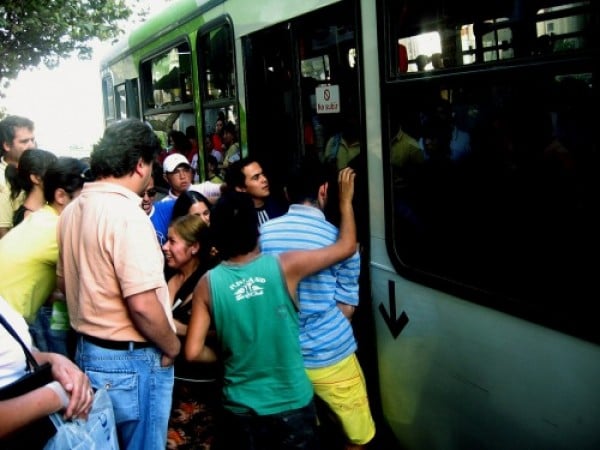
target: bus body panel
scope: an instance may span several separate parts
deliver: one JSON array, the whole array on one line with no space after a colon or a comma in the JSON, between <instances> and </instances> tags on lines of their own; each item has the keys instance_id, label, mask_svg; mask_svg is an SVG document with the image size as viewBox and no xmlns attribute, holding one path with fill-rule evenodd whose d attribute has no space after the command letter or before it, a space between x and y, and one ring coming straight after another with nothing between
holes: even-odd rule
<instances>
[{"instance_id":1,"label":"bus body panel","mask_svg":"<svg viewBox=\"0 0 600 450\"><path fill-rule=\"evenodd\" d=\"M383 413L405 448L434 449L482 448L489 449L518 448L565 448L590 449L597 448L599 441L600 405L596 388L600 374L600 350L592 344L446 294L441 294L397 276L390 266L371 264L373 298L372 311L376 319L378 362ZM379 309L382 304L389 312L390 298L388 287L390 282L394 283L396 314L405 313L410 320L395 340Z\"/></svg>"}]
</instances>

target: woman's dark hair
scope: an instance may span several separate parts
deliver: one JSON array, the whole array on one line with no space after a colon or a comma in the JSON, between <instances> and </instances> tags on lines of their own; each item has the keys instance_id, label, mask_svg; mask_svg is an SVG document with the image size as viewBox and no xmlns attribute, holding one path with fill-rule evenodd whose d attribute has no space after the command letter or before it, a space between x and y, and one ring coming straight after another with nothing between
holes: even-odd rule
<instances>
[{"instance_id":1,"label":"woman's dark hair","mask_svg":"<svg viewBox=\"0 0 600 450\"><path fill-rule=\"evenodd\" d=\"M47 170L43 180L44 184L44 197L48 203L54 202L54 195L56 190L61 188L70 195L83 187L84 182L91 181L89 168L87 164L77 158L67 157L59 157L55 162L50 165Z\"/></svg>"},{"instance_id":2,"label":"woman's dark hair","mask_svg":"<svg viewBox=\"0 0 600 450\"><path fill-rule=\"evenodd\" d=\"M206 197L200 193L192 190L188 190L179 195L179 196L175 202L171 218L171 222L178 218L189 214L189 210L192 205L196 203L201 202L205 203L208 209L212 209L212 205Z\"/></svg>"},{"instance_id":3,"label":"woman's dark hair","mask_svg":"<svg viewBox=\"0 0 600 450\"><path fill-rule=\"evenodd\" d=\"M51 152L40 149L29 149L24 151L19 160L18 168L12 165L7 166L6 173L6 177L11 189L11 197L14 201L23 190L28 195L33 188L34 184L31 180L31 175L35 175L43 179L45 173L47 169L58 157Z\"/></svg>"},{"instance_id":4,"label":"woman's dark hair","mask_svg":"<svg viewBox=\"0 0 600 450\"><path fill-rule=\"evenodd\" d=\"M138 119L124 119L107 127L100 141L95 145L91 155L90 165L94 177L99 178L111 177L120 178L132 173L135 169L140 158L146 163L151 163L161 150L160 142L152 129Z\"/></svg>"}]
</instances>

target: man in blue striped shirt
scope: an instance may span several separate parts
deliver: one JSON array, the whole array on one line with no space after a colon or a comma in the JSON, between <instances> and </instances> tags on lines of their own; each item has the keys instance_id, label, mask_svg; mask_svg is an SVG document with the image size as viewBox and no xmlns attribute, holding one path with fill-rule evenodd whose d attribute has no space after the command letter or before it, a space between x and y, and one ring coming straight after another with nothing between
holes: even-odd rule
<instances>
[{"instance_id":1,"label":"man in blue striped shirt","mask_svg":"<svg viewBox=\"0 0 600 450\"><path fill-rule=\"evenodd\" d=\"M358 304L358 280L360 269L360 257L357 251L353 256L329 267L302 280L298 287L300 334L300 341L306 370L317 395L324 400L340 420L347 437L346 449L360 449L374 437L375 429L369 407L364 376L355 355L357 347L350 321L355 308ZM318 164L305 165L290 178L287 188L288 197L292 203L287 214L264 223L260 229L260 246L263 253L280 253L291 250L305 250L325 247L337 241L338 229L326 220L324 212L327 201L328 184L324 168Z\"/></svg>"}]
</instances>

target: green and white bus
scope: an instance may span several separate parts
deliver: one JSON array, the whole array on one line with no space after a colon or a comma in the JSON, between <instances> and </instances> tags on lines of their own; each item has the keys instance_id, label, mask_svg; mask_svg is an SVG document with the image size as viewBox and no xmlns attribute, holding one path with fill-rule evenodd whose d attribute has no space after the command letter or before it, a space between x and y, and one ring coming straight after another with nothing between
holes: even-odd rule
<instances>
[{"instance_id":1,"label":"green and white bus","mask_svg":"<svg viewBox=\"0 0 600 450\"><path fill-rule=\"evenodd\" d=\"M375 448L434 449L600 449L600 329L596 307L600 225L598 217L600 160L598 111L600 2L568 0L490 0L479 2L456 0L179 0L132 32L101 64L105 123L136 116L162 132L197 127L201 178L205 177L203 144L220 113L238 127L242 152L262 161L273 187L282 187L291 168L306 155L325 156L330 138L339 135L359 142L356 213L362 251L361 302L353 322L378 429Z\"/></svg>"}]
</instances>

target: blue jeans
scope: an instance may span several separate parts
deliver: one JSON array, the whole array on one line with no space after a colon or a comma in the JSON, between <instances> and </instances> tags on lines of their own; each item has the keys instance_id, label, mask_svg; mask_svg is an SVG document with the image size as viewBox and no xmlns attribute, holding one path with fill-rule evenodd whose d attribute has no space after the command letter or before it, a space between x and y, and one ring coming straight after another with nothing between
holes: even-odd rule
<instances>
[{"instance_id":1,"label":"blue jeans","mask_svg":"<svg viewBox=\"0 0 600 450\"><path fill-rule=\"evenodd\" d=\"M42 306L38 311L34 323L30 325L29 329L35 345L38 350L45 352L50 352L59 353L65 356L69 357L67 342L69 333L68 331L58 330L52 330L50 325L52 314L52 306Z\"/></svg>"},{"instance_id":2,"label":"blue jeans","mask_svg":"<svg viewBox=\"0 0 600 450\"><path fill-rule=\"evenodd\" d=\"M250 412L246 414L226 412L225 428L229 430L226 434L227 443L224 448L235 450L315 450L319 449L318 431L315 406L312 400L308 405L302 408L271 415L257 415Z\"/></svg>"},{"instance_id":3,"label":"blue jeans","mask_svg":"<svg viewBox=\"0 0 600 450\"><path fill-rule=\"evenodd\" d=\"M113 403L120 447L129 450L165 450L167 441L167 431L172 399L174 376L173 366L161 367L161 351L154 347L135 349L131 346L129 350L112 350L97 346L79 337L77 341L76 362L88 375L94 388L103 387L107 389Z\"/></svg>"}]
</instances>

